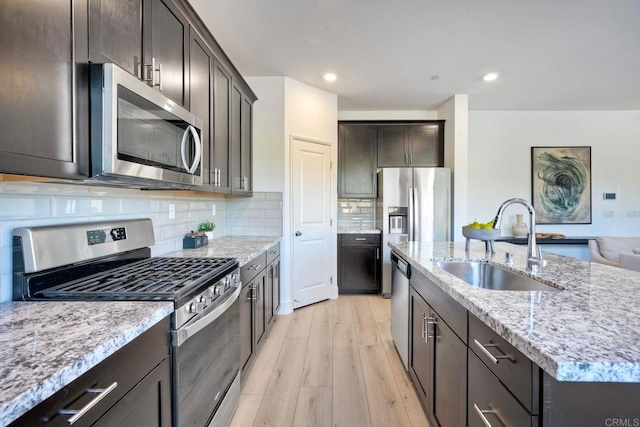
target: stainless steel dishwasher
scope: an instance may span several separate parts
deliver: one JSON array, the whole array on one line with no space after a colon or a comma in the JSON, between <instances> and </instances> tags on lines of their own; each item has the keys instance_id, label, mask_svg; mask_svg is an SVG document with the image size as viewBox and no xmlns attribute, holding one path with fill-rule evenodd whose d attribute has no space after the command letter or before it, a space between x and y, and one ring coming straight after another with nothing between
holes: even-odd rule
<instances>
[{"instance_id":1,"label":"stainless steel dishwasher","mask_svg":"<svg viewBox=\"0 0 640 427\"><path fill-rule=\"evenodd\" d=\"M392 268L391 277L391 331L394 342L406 370L408 370L409 332L409 280L411 276L411 269L409 264L393 251L390 256Z\"/></svg>"}]
</instances>

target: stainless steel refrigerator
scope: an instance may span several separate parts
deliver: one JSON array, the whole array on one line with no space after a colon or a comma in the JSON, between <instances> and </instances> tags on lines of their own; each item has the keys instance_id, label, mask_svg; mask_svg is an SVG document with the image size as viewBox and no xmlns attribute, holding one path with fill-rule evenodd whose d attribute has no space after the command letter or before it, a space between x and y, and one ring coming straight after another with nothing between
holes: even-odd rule
<instances>
[{"instance_id":1,"label":"stainless steel refrigerator","mask_svg":"<svg viewBox=\"0 0 640 427\"><path fill-rule=\"evenodd\" d=\"M451 199L450 170L446 168L383 168L378 173L378 197L376 203L376 224L382 233L382 293L385 298L391 298L391 333L406 370L408 367L408 349L409 275L404 280L396 273L396 285L392 290L391 282L392 274L391 250L387 244L391 241L445 241L451 239ZM405 270L406 275L411 270Z\"/></svg>"}]
</instances>

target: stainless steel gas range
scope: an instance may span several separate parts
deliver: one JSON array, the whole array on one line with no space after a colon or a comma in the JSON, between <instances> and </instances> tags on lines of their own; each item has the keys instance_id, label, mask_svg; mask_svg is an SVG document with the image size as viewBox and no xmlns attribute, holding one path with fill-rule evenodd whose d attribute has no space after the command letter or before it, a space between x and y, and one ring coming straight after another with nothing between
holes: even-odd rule
<instances>
[{"instance_id":1,"label":"stainless steel gas range","mask_svg":"<svg viewBox=\"0 0 640 427\"><path fill-rule=\"evenodd\" d=\"M239 295L241 288L238 264L235 258L150 258L150 246L155 243L151 219L141 219L14 229L13 237L13 288L15 300L153 300L172 301L174 305L171 323L173 426L216 426L228 424L238 404L240 390L239 367Z\"/></svg>"}]
</instances>

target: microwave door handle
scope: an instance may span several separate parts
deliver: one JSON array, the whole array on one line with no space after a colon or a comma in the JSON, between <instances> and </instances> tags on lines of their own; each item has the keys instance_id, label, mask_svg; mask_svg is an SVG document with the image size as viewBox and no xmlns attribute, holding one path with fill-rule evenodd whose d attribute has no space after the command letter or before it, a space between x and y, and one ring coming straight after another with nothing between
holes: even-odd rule
<instances>
[{"instance_id":1,"label":"microwave door handle","mask_svg":"<svg viewBox=\"0 0 640 427\"><path fill-rule=\"evenodd\" d=\"M200 139L197 132L193 126L189 125L185 131L182 138L181 149L181 157L184 168L190 173L193 174L197 168L199 164L201 156L201 144ZM195 154L193 162L191 166L188 165L187 160L187 151L188 136L190 132L193 137L195 144Z\"/></svg>"},{"instance_id":2,"label":"microwave door handle","mask_svg":"<svg viewBox=\"0 0 640 427\"><path fill-rule=\"evenodd\" d=\"M197 169L201 159L201 141L199 136L195 128L190 125L188 127L193 137L195 145L195 154L193 162L191 168L189 169L189 173L194 174Z\"/></svg>"}]
</instances>

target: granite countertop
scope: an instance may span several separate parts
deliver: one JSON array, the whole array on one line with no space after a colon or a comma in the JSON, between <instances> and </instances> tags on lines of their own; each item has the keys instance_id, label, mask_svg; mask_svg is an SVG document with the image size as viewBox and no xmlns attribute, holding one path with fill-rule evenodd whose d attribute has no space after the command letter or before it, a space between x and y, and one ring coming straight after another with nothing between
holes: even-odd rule
<instances>
[{"instance_id":1,"label":"granite countertop","mask_svg":"<svg viewBox=\"0 0 640 427\"><path fill-rule=\"evenodd\" d=\"M258 236L228 236L215 239L209 242L208 246L194 249L185 249L162 255L168 257L200 257L204 258L213 257L227 257L238 258L239 266L241 267L272 246L282 240L282 236L268 236L264 237Z\"/></svg>"},{"instance_id":2,"label":"granite countertop","mask_svg":"<svg viewBox=\"0 0 640 427\"><path fill-rule=\"evenodd\" d=\"M8 302L0 304L0 358L2 365L0 376L0 425L7 425L105 359L174 311L171 302L81 302L47 301L43 302Z\"/></svg>"},{"instance_id":3,"label":"granite countertop","mask_svg":"<svg viewBox=\"0 0 640 427\"><path fill-rule=\"evenodd\" d=\"M469 253L465 253L464 243L403 242L388 244L418 270L424 274L453 298L556 379L561 381L628 382L640 383L640 273L545 252L544 257L549 264L538 273L538 280L564 289L559 291L498 291L475 288L434 265L434 260L449 260L464 259L485 260L525 274L526 248L508 243L496 242L493 256L484 253L484 242L472 242ZM506 251L514 253L514 266L507 266L504 261Z\"/></svg>"},{"instance_id":4,"label":"granite countertop","mask_svg":"<svg viewBox=\"0 0 640 427\"><path fill-rule=\"evenodd\" d=\"M341 228L343 229L338 229L338 234L381 234L381 230L377 229L370 229L350 228Z\"/></svg>"}]
</instances>

